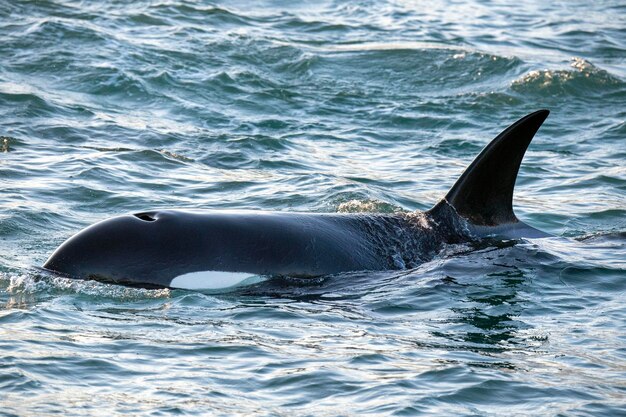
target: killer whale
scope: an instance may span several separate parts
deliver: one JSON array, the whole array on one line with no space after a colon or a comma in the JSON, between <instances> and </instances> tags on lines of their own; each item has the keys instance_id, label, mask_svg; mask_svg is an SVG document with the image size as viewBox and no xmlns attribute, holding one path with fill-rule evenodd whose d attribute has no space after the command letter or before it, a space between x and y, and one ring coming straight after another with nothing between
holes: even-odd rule
<instances>
[{"instance_id":1,"label":"killer whale","mask_svg":"<svg viewBox=\"0 0 626 417\"><path fill-rule=\"evenodd\" d=\"M523 156L533 137L549 114L549 110L539 110L524 117L511 125L490 142L467 168L443 199L428 211L396 214L325 214L251 211L231 211L199 212L180 210L157 210L119 216L104 220L86 228L62 243L44 264L43 268L72 278L89 279L148 288L177 288L200 289L227 286L259 276L315 277L352 271L412 268L435 257L444 245L475 240L494 235L506 238L540 237L546 234L523 223L514 214L512 203L514 186Z\"/></svg>"}]
</instances>

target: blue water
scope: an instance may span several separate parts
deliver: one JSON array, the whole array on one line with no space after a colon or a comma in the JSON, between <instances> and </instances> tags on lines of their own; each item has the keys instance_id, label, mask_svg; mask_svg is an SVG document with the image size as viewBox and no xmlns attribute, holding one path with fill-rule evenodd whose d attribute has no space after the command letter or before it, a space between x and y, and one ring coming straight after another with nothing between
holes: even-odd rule
<instances>
[{"instance_id":1,"label":"blue water","mask_svg":"<svg viewBox=\"0 0 626 417\"><path fill-rule=\"evenodd\" d=\"M626 415L626 7L623 1L445 1L269 2L143 1L31 1L0 1L0 414L8 416L73 415L315 415ZM37 269L58 245L81 228L112 215L155 208L240 209L321 212L384 212L424 210L436 203L485 144L515 119L543 107L553 112L532 143L520 171L514 202L519 217L555 238L488 243L477 248L453 246L415 270L348 274L311 281L276 279L222 293L136 289L51 276Z\"/></svg>"}]
</instances>

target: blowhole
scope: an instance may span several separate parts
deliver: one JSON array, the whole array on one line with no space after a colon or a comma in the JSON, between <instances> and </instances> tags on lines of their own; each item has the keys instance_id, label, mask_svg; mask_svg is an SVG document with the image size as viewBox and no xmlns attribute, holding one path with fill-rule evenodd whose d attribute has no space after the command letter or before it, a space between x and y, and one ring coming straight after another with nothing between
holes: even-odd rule
<instances>
[{"instance_id":1,"label":"blowhole","mask_svg":"<svg viewBox=\"0 0 626 417\"><path fill-rule=\"evenodd\" d=\"M148 213L137 213L133 215L141 220L151 222L157 220Z\"/></svg>"}]
</instances>

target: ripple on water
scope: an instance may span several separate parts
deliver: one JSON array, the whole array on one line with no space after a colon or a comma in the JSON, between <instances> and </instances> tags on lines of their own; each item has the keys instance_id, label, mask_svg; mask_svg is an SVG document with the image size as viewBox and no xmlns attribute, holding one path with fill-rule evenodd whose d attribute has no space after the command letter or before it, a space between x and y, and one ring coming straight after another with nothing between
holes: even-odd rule
<instances>
[{"instance_id":1,"label":"ripple on water","mask_svg":"<svg viewBox=\"0 0 626 417\"><path fill-rule=\"evenodd\" d=\"M412 2L249 3L163 2L51 2L0 2L0 117L0 385L5 415L93 415L105 410L111 415L353 415L616 415L623 414L624 369L624 158L625 112L623 6L620 2L566 4L541 2L431 2L427 8ZM272 209L288 211L399 213L428 208L438 201L487 141L516 118L544 106L553 111L528 150L515 190L516 214L525 221L560 237L448 246L431 261L410 270L348 273L307 280L282 277L216 294L171 290L143 290L56 277L37 268L61 242L83 227L106 217L155 207Z\"/></svg>"}]
</instances>

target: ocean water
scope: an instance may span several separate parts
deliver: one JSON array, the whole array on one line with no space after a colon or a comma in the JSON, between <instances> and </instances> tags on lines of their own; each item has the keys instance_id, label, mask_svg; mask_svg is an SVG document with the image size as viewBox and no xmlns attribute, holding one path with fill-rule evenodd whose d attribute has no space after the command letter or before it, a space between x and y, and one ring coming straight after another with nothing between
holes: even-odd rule
<instances>
[{"instance_id":1,"label":"ocean water","mask_svg":"<svg viewBox=\"0 0 626 417\"><path fill-rule=\"evenodd\" d=\"M262 2L0 0L0 415L205 416L508 415L626 416L626 6L623 1L320 1L307 4L282 0ZM384 212L425 210L437 202L486 143L517 118L543 107L553 111L529 148L519 174L514 203L518 217L555 237L446 248L437 258L413 270L345 274L312 280L276 279L214 293L174 290L147 290L55 277L38 268L59 244L81 228L110 216L153 208L242 209L319 212Z\"/></svg>"}]
</instances>

